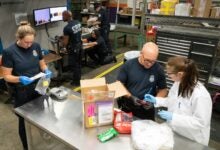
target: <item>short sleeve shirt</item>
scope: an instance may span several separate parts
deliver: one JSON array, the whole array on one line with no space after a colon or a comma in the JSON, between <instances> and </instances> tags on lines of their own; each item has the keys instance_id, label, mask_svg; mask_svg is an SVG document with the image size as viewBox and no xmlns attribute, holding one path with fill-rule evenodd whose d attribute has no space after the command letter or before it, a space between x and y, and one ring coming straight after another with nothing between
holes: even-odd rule
<instances>
[{"instance_id":1,"label":"short sleeve shirt","mask_svg":"<svg viewBox=\"0 0 220 150\"><path fill-rule=\"evenodd\" d=\"M125 63L120 70L118 75L117 80L121 81L125 86L131 94L141 99L143 99L145 94L147 93L151 94L155 96L158 89L162 89L167 88L165 75L164 71L157 61L151 68L147 69L139 63L138 58L134 58L125 62Z\"/></svg>"},{"instance_id":2,"label":"short sleeve shirt","mask_svg":"<svg viewBox=\"0 0 220 150\"><path fill-rule=\"evenodd\" d=\"M12 75L19 76L24 76L31 77L37 74L41 71L40 68L39 61L43 59L42 53L41 52L41 48L39 44L37 43L33 43L32 46L27 49L20 47L15 43L3 50L2 61L2 65L7 68L12 68Z\"/></svg>"},{"instance_id":3,"label":"short sleeve shirt","mask_svg":"<svg viewBox=\"0 0 220 150\"><path fill-rule=\"evenodd\" d=\"M81 26L80 22L76 20L71 20L73 21L68 22L68 24L64 27L63 32L65 36L69 36L69 43L67 43L74 47L74 45L75 45L79 43L81 43Z\"/></svg>"}]
</instances>

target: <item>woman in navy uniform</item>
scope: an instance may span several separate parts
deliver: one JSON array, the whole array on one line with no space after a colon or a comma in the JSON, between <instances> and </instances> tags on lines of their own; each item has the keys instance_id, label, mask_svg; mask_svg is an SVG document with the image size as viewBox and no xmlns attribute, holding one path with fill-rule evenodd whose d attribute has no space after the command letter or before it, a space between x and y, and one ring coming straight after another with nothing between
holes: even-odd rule
<instances>
[{"instance_id":1,"label":"woman in navy uniform","mask_svg":"<svg viewBox=\"0 0 220 150\"><path fill-rule=\"evenodd\" d=\"M50 77L52 73L48 68L42 56L40 44L34 42L34 40L36 33L34 29L30 26L28 22L22 22L18 28L16 34L16 42L11 45L7 48L3 50L2 62L3 74L5 81L9 84L13 91L15 99L14 108L18 107L40 96L35 90L36 83L37 81L30 78L39 73L42 72L46 73L46 77ZM28 149L27 145L27 141L24 122L24 118L18 115L19 121L19 133L24 149Z\"/></svg>"}]
</instances>

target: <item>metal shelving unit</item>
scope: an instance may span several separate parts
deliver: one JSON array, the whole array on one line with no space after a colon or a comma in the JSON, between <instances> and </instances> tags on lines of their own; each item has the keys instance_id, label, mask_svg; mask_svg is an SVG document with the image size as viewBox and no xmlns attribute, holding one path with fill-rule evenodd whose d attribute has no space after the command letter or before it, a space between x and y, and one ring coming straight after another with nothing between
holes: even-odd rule
<instances>
[{"instance_id":1,"label":"metal shelving unit","mask_svg":"<svg viewBox=\"0 0 220 150\"><path fill-rule=\"evenodd\" d=\"M160 63L164 65L168 58L172 56L180 55L189 58L193 59L197 62L200 74L199 80L202 82L209 88L210 84L208 80L212 72L214 65L214 60L218 57L220 49L219 49L218 45L220 37L220 19L208 18L196 17L174 16L162 15L150 14L146 14L145 21L145 25L156 25L160 28L157 34L156 42L160 49L160 54L158 59ZM172 81L167 78L168 87L172 85ZM204 22L210 25L211 26L204 26ZM219 87L213 87L211 88L219 89Z\"/></svg>"},{"instance_id":2,"label":"metal shelving unit","mask_svg":"<svg viewBox=\"0 0 220 150\"><path fill-rule=\"evenodd\" d=\"M158 25L165 26L165 25L172 26L180 26L192 28L196 28L212 30L219 30L220 32L220 19L207 18L197 17L192 17L176 16L160 15L150 14L146 14L146 18L145 23L147 25L149 24L154 25ZM207 23L214 27L207 27L201 24L203 23Z\"/></svg>"},{"instance_id":3,"label":"metal shelving unit","mask_svg":"<svg viewBox=\"0 0 220 150\"><path fill-rule=\"evenodd\" d=\"M81 20L81 14L80 13L83 8L86 7L86 0L68 0L71 2L69 2L71 6L70 7L72 14L73 12L74 19Z\"/></svg>"},{"instance_id":4,"label":"metal shelving unit","mask_svg":"<svg viewBox=\"0 0 220 150\"><path fill-rule=\"evenodd\" d=\"M217 56L219 37L220 34L213 31L210 31L209 33L198 31L200 30L195 30L184 27L175 27L177 28L169 27L171 28L167 27L165 28L159 29L157 33L156 42L158 44L160 51L159 58L158 56L158 60L163 66L167 62L168 58L174 56L182 56L193 59L197 64L200 73L199 80L206 85L209 85L208 80L212 72L211 73L214 63L214 61ZM172 84L172 81L167 78L167 83L169 88Z\"/></svg>"}]
</instances>

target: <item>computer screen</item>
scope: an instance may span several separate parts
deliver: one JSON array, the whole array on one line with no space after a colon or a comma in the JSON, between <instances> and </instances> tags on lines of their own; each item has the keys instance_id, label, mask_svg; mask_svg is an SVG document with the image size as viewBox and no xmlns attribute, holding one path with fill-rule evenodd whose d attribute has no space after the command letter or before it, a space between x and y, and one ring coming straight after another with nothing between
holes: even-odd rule
<instances>
[{"instance_id":1,"label":"computer screen","mask_svg":"<svg viewBox=\"0 0 220 150\"><path fill-rule=\"evenodd\" d=\"M50 17L51 22L59 21L63 20L62 15L63 11L67 10L67 6L58 6L56 7L51 7L50 10L50 15L51 19Z\"/></svg>"},{"instance_id":2,"label":"computer screen","mask_svg":"<svg viewBox=\"0 0 220 150\"><path fill-rule=\"evenodd\" d=\"M42 8L40 9L34 9L33 12L34 20L34 24L35 26L39 26L45 24L50 23L50 9L48 8Z\"/></svg>"}]
</instances>

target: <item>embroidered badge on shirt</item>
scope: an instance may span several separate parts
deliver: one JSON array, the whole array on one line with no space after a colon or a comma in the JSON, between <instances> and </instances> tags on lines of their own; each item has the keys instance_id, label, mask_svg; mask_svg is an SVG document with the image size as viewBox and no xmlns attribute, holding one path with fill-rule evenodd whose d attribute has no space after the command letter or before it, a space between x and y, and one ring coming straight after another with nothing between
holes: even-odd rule
<instances>
[{"instance_id":1,"label":"embroidered badge on shirt","mask_svg":"<svg viewBox=\"0 0 220 150\"><path fill-rule=\"evenodd\" d=\"M37 57L38 55L37 51L35 50L33 50L33 56Z\"/></svg>"},{"instance_id":2,"label":"embroidered badge on shirt","mask_svg":"<svg viewBox=\"0 0 220 150\"><path fill-rule=\"evenodd\" d=\"M150 75L149 80L150 82L154 82L155 80L155 76L154 75Z\"/></svg>"}]
</instances>

